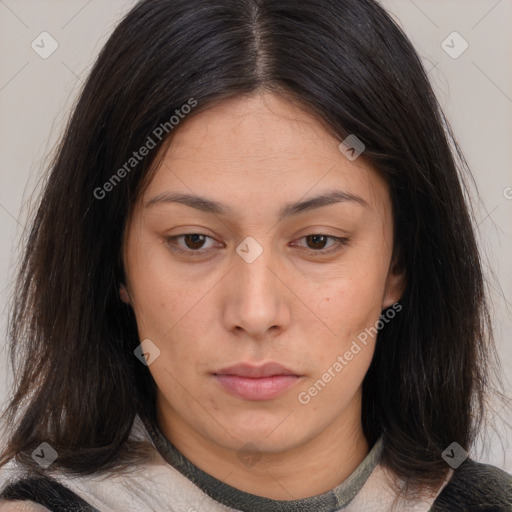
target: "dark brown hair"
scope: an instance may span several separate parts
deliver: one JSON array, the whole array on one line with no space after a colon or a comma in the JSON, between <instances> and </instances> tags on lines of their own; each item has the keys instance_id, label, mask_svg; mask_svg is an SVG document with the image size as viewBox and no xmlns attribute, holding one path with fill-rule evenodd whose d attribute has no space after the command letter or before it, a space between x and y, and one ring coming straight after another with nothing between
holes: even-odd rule
<instances>
[{"instance_id":1,"label":"dark brown hair","mask_svg":"<svg viewBox=\"0 0 512 512\"><path fill-rule=\"evenodd\" d=\"M393 199L396 259L408 278L400 314L380 330L375 355L363 384L363 428L370 445L383 433L385 444L383 462L400 476L424 484L439 482L448 468L440 454L454 440L468 450L480 427L488 380L488 362L494 352L479 255L463 188L463 174L469 175L419 59L410 42L379 4L369 0L149 0L138 3L116 28L93 67L58 148L26 244L10 320L10 347L17 388L3 418L10 434L0 465L14 456L30 467L32 450L45 440L58 451L57 467L79 474L117 470L142 458L143 450L127 440L135 415L154 415L155 384L148 370L132 354L139 342L133 310L119 300L119 286L124 280L121 250L125 225L135 202L171 135L154 140L156 147L118 180L110 181L152 134L192 98L198 103L191 116L227 98L267 90L286 96L314 113L340 140L353 133L366 145L365 156L386 179ZM97 190L110 182L106 195Z\"/></svg>"}]
</instances>

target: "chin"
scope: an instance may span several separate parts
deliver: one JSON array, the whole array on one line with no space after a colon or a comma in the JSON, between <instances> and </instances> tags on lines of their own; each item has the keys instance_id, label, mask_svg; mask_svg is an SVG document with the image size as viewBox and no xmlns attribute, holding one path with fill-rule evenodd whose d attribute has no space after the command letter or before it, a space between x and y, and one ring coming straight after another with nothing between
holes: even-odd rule
<instances>
[{"instance_id":1,"label":"chin","mask_svg":"<svg viewBox=\"0 0 512 512\"><path fill-rule=\"evenodd\" d=\"M226 439L229 443L233 442L234 437L237 448L247 443L253 443L259 450L271 453L274 452L280 452L286 449L290 449L299 444L308 438L307 432L304 425L301 425L300 432L295 424L288 423L284 424L283 421L287 414L281 414L279 420L265 421L254 417L250 423L233 421L230 425L228 431L233 437Z\"/></svg>"}]
</instances>

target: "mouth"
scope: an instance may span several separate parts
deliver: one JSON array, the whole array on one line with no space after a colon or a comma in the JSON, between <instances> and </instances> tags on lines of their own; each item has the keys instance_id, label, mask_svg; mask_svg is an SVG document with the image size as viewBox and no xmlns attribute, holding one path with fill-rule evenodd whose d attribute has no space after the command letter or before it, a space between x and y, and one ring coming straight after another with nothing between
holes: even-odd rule
<instances>
[{"instance_id":1,"label":"mouth","mask_svg":"<svg viewBox=\"0 0 512 512\"><path fill-rule=\"evenodd\" d=\"M243 363L219 370L213 373L214 378L224 390L244 400L259 401L269 400L283 393L299 381L303 376L275 362L272 362L259 366Z\"/></svg>"}]
</instances>

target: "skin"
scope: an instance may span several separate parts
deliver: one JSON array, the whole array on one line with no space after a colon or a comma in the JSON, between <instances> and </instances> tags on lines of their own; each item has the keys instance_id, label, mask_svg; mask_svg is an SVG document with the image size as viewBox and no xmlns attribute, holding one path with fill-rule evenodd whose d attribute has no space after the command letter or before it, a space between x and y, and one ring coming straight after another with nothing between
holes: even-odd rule
<instances>
[{"instance_id":1,"label":"skin","mask_svg":"<svg viewBox=\"0 0 512 512\"><path fill-rule=\"evenodd\" d=\"M148 367L158 387L157 418L160 429L173 445L203 471L241 490L279 500L299 499L326 492L345 480L370 451L361 424L361 384L373 356L375 340L370 337L359 353L307 404L299 403L298 394L309 389L350 347L359 334L376 323L382 310L398 300L403 289L403 278L392 271L393 220L391 199L385 181L362 157L350 162L338 149L339 142L309 113L279 96L268 92L230 99L181 122L164 159L136 205L127 226L123 249L126 278L120 297L134 308L141 340L150 339L161 353ZM223 390L212 373L242 361L258 365L273 360L302 376L283 394L266 401L246 401ZM278 213L285 205L337 189L357 196L365 202L343 201L278 220ZM179 192L204 196L227 205L233 210L227 214L210 214L180 203L161 202L148 206L148 201L165 192ZM249 236L256 240L264 252L250 264L235 249ZM168 238L193 232L212 237L197 241L184 237L170 242ZM316 234L348 238L347 244L338 245L335 239L311 239ZM333 251L328 255L317 255L320 250ZM190 253L175 252L176 246Z\"/></svg>"}]
</instances>

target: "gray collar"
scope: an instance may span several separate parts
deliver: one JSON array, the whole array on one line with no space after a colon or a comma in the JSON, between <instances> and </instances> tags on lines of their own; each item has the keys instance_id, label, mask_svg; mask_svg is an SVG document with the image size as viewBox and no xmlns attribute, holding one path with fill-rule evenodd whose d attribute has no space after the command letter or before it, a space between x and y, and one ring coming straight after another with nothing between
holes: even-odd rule
<instances>
[{"instance_id":1,"label":"gray collar","mask_svg":"<svg viewBox=\"0 0 512 512\"><path fill-rule=\"evenodd\" d=\"M153 442L165 461L171 465L197 486L206 494L218 502L233 509L245 512L301 512L313 510L320 512L334 512L347 506L354 498L363 486L379 462L384 447L382 435L375 443L366 457L345 481L333 489L322 494L311 497L295 500L276 500L251 494L235 488L209 475L193 464L178 451L165 437L155 422L144 418L143 422Z\"/></svg>"}]
</instances>

